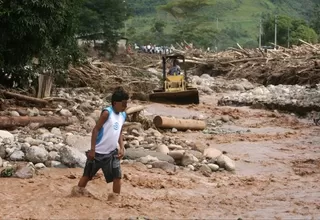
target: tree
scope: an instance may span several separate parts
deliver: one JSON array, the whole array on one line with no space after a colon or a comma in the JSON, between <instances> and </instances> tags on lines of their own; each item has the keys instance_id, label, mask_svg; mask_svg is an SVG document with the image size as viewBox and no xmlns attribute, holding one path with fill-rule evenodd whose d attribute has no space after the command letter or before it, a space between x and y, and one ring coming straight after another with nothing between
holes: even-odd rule
<instances>
[{"instance_id":1,"label":"tree","mask_svg":"<svg viewBox=\"0 0 320 220\"><path fill-rule=\"evenodd\" d=\"M319 36L320 36L320 3L316 3L314 8L312 12L311 19L311 27L316 31Z\"/></svg>"},{"instance_id":2,"label":"tree","mask_svg":"<svg viewBox=\"0 0 320 220\"><path fill-rule=\"evenodd\" d=\"M104 49L110 52L115 52L116 43L120 36L120 29L124 26L124 22L129 16L127 5L125 1L119 0L84 0L83 6L80 15L80 21L78 33L82 39L91 40L104 40Z\"/></svg>"},{"instance_id":3,"label":"tree","mask_svg":"<svg viewBox=\"0 0 320 220\"><path fill-rule=\"evenodd\" d=\"M217 33L217 31L209 28L207 28L206 21L207 23L207 18L203 16L202 10L205 10L209 5L208 0L181 0L177 1L172 1L165 5L159 6L159 10L165 11L174 17L176 21L176 23L173 28L173 32L170 38L174 41L179 42L183 42L184 39L188 42L193 42L196 46L207 47L212 45L212 40Z\"/></svg>"},{"instance_id":4,"label":"tree","mask_svg":"<svg viewBox=\"0 0 320 220\"><path fill-rule=\"evenodd\" d=\"M287 46L288 42L288 30L289 32L289 41L290 45L297 45L300 43L299 40L300 39L307 41L311 43L317 43L317 35L313 29L309 27L305 21L300 19L296 19L286 16L280 15L282 16L277 16L277 44L281 46ZM263 42L268 43L274 42L275 26L275 17L269 14L269 15L265 16L264 20L263 25L264 34L262 38Z\"/></svg>"},{"instance_id":5,"label":"tree","mask_svg":"<svg viewBox=\"0 0 320 220\"><path fill-rule=\"evenodd\" d=\"M71 60L76 60L80 56L74 37L76 26L77 15L81 1L79 0L44 0L40 1L36 0L30 1L8 0L1 0L0 5L0 83L7 86L13 86L14 82L19 86L25 85L28 80L33 77L36 70L32 67L32 58L36 57L39 61L39 65L40 69L45 69L51 73L58 69L65 69Z\"/></svg>"}]
</instances>

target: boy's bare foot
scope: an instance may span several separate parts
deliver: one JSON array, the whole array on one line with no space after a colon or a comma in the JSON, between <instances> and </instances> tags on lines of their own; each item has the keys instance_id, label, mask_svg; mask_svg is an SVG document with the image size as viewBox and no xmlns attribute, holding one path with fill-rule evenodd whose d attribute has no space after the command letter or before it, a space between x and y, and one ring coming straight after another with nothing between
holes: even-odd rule
<instances>
[{"instance_id":1,"label":"boy's bare foot","mask_svg":"<svg viewBox=\"0 0 320 220\"><path fill-rule=\"evenodd\" d=\"M121 202L121 195L117 193L109 193L108 196L108 201L114 202L118 203L116 202Z\"/></svg>"},{"instance_id":2,"label":"boy's bare foot","mask_svg":"<svg viewBox=\"0 0 320 220\"><path fill-rule=\"evenodd\" d=\"M88 190L82 187L76 186L75 186L72 188L71 195L72 196L76 197L81 196L92 196L90 192L88 192Z\"/></svg>"}]
</instances>

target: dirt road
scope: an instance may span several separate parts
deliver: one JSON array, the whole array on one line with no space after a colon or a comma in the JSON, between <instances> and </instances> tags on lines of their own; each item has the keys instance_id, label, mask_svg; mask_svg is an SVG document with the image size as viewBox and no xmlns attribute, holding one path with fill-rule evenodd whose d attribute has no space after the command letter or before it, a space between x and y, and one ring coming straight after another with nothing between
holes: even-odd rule
<instances>
[{"instance_id":1,"label":"dirt road","mask_svg":"<svg viewBox=\"0 0 320 220\"><path fill-rule=\"evenodd\" d=\"M158 113L186 117L206 117L211 118L224 116L226 123L221 126L219 132L213 133L198 132L194 133L167 133L168 136L177 136L192 141L196 141L200 147L212 146L227 152L228 156L235 160L237 168L235 173L225 172L212 173L210 177L185 169L178 170L176 174L169 175L162 170L154 169L147 169L145 165L138 163L122 165L124 178L121 202L116 203L108 201L108 195L111 191L112 184L107 186L102 175L88 184L89 196L71 196L72 187L76 185L82 173L82 169L47 169L40 171L40 175L28 180L9 178L0 178L0 219L87 219L96 218L105 219L109 217L116 219L135 218L139 216L161 219L239 219L320 219L320 128L312 125L306 119L298 119L294 116L259 110L254 110L247 108L239 108L217 107L210 97L204 97L205 104L195 107L186 107L180 108L153 104L148 106L147 111L150 114Z\"/></svg>"}]
</instances>

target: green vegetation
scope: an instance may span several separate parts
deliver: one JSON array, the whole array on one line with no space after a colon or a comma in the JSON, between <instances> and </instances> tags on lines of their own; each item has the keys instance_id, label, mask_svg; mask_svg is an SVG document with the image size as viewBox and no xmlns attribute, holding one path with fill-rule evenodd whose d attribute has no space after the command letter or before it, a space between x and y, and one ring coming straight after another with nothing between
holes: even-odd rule
<instances>
[{"instance_id":1,"label":"green vegetation","mask_svg":"<svg viewBox=\"0 0 320 220\"><path fill-rule=\"evenodd\" d=\"M127 0L129 5L133 10L133 15L127 22L127 34L130 40L139 44L146 44L150 42L157 44L169 44L179 42L183 39L187 41L191 41L196 45L204 48L209 47L214 48L215 46L219 50L235 45L237 42L246 47L258 47L259 25L261 16L270 19L276 15L283 16L289 16L294 20L304 20L304 28L298 31L309 31L310 33L304 36L300 34L307 41L311 33L308 24L313 24L312 27L316 29L320 19L313 19L320 10L318 6L318 12L314 12L316 0L306 0L302 1L298 0L190 0L186 1L178 0L154 0L150 1L144 0ZM163 27L163 33L155 32L154 24L161 22ZM270 38L264 36L262 44L268 45ZM274 30L270 30L269 34L274 36ZM297 42L292 39L292 43Z\"/></svg>"},{"instance_id":2,"label":"green vegetation","mask_svg":"<svg viewBox=\"0 0 320 220\"><path fill-rule=\"evenodd\" d=\"M278 31L277 44L285 47L289 45L295 45L299 44L299 39L302 39L308 42L312 43L316 43L318 38L317 34L312 28L308 27L307 23L303 20L299 19L294 19L287 16L277 16L277 29ZM274 42L274 35L275 21L274 17L270 15L264 18L263 28L265 33L263 37L264 42Z\"/></svg>"},{"instance_id":3,"label":"green vegetation","mask_svg":"<svg viewBox=\"0 0 320 220\"><path fill-rule=\"evenodd\" d=\"M123 22L126 18L126 6L122 1L116 0L32 0L25 1L12 0L0 0L0 80L1 84L9 87L16 86L20 87L29 86L29 82L36 85L36 73L45 74L49 74L57 77L65 71L70 63L80 61L82 54L77 43L76 36L80 36L84 39L89 39L93 40L100 39L105 39L104 49L114 51L115 44L119 37L119 29L123 27Z\"/></svg>"}]
</instances>

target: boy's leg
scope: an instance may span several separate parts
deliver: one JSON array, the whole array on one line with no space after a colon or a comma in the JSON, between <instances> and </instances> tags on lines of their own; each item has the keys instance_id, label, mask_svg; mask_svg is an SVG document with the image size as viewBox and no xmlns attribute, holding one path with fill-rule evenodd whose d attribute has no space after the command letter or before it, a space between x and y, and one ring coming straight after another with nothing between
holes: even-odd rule
<instances>
[{"instance_id":1,"label":"boy's leg","mask_svg":"<svg viewBox=\"0 0 320 220\"><path fill-rule=\"evenodd\" d=\"M119 194L120 194L121 188L121 179L120 178L117 178L113 179L113 192Z\"/></svg>"},{"instance_id":2,"label":"boy's leg","mask_svg":"<svg viewBox=\"0 0 320 220\"><path fill-rule=\"evenodd\" d=\"M85 188L87 184L89 181L89 177L87 176L82 176L79 181L78 183L78 187L82 187Z\"/></svg>"},{"instance_id":3,"label":"boy's leg","mask_svg":"<svg viewBox=\"0 0 320 220\"><path fill-rule=\"evenodd\" d=\"M84 169L83 176L81 178L78 183L78 187L85 188L87 184L98 171L100 169L100 165L98 161L92 162L94 161L87 161Z\"/></svg>"},{"instance_id":4,"label":"boy's leg","mask_svg":"<svg viewBox=\"0 0 320 220\"><path fill-rule=\"evenodd\" d=\"M117 158L111 158L109 159L113 161L106 161L102 167L103 172L107 183L113 182L113 192L119 194L121 190L121 180L122 176L121 173L120 160Z\"/></svg>"}]
</instances>

